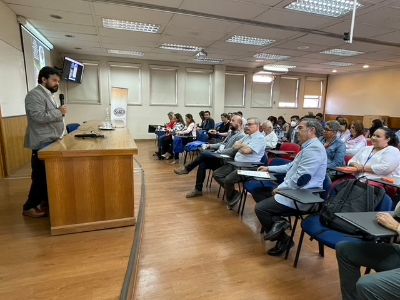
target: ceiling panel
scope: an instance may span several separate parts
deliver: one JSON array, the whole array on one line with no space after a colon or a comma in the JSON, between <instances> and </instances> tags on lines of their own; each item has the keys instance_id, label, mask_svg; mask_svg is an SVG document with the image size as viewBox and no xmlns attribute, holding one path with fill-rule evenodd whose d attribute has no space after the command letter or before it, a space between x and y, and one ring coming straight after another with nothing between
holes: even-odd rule
<instances>
[{"instance_id":1,"label":"ceiling panel","mask_svg":"<svg viewBox=\"0 0 400 300\"><path fill-rule=\"evenodd\" d=\"M41 29L55 31L53 32L68 33L72 34L74 33L93 34L97 34L97 30L95 26L81 25L71 24L59 22L49 22L45 21L33 20L32 23L35 27L41 30Z\"/></svg>"},{"instance_id":2,"label":"ceiling panel","mask_svg":"<svg viewBox=\"0 0 400 300\"><path fill-rule=\"evenodd\" d=\"M66 0L68 1L62 0L7 0L3 2L5 2L8 4L14 4L13 7L21 6L25 6L33 8L38 8L51 9L59 11L61 16L63 15L63 12L70 12L90 14L91 12L90 7L90 3L86 1L78 0Z\"/></svg>"},{"instance_id":3,"label":"ceiling panel","mask_svg":"<svg viewBox=\"0 0 400 300\"><path fill-rule=\"evenodd\" d=\"M224 16L236 17L237 18L250 19L254 18L263 12L269 9L268 5L257 4L248 2L231 0L200 0L185 0L180 8L188 10L193 10L195 11Z\"/></svg>"}]
</instances>

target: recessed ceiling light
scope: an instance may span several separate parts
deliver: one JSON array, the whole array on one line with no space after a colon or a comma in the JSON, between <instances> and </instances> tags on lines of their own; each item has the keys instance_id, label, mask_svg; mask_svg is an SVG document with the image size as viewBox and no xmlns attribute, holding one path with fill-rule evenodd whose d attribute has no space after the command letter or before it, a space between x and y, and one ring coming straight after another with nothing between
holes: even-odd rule
<instances>
[{"instance_id":1,"label":"recessed ceiling light","mask_svg":"<svg viewBox=\"0 0 400 300\"><path fill-rule=\"evenodd\" d=\"M369 65L363 65L364 70L365 69L369 68Z\"/></svg>"},{"instance_id":2,"label":"recessed ceiling light","mask_svg":"<svg viewBox=\"0 0 400 300\"><path fill-rule=\"evenodd\" d=\"M163 43L160 47L162 49L178 51L191 52L197 52L202 50L202 48L197 46L186 45L174 44L167 43Z\"/></svg>"},{"instance_id":3,"label":"recessed ceiling light","mask_svg":"<svg viewBox=\"0 0 400 300\"><path fill-rule=\"evenodd\" d=\"M290 56L279 55L266 53L257 53L259 54L255 54L254 57L257 58L257 61L272 60L284 60L290 58Z\"/></svg>"},{"instance_id":4,"label":"recessed ceiling light","mask_svg":"<svg viewBox=\"0 0 400 300\"><path fill-rule=\"evenodd\" d=\"M352 11L354 5L354 1L348 0L296 0L284 7L285 8L298 11L314 14L327 16L334 17L339 17L344 15ZM356 3L357 7L358 8L362 6L360 3Z\"/></svg>"},{"instance_id":5,"label":"recessed ceiling light","mask_svg":"<svg viewBox=\"0 0 400 300\"><path fill-rule=\"evenodd\" d=\"M327 63L323 63L323 64L332 66L341 67L345 67L353 65L353 63L341 62L325 62Z\"/></svg>"},{"instance_id":6,"label":"recessed ceiling light","mask_svg":"<svg viewBox=\"0 0 400 300\"><path fill-rule=\"evenodd\" d=\"M124 30L141 32L150 33L159 33L160 31L160 25L143 23L139 22L135 22L122 20L104 18L102 19L103 23L103 27L107 28Z\"/></svg>"},{"instance_id":7,"label":"recessed ceiling light","mask_svg":"<svg viewBox=\"0 0 400 300\"><path fill-rule=\"evenodd\" d=\"M75 37L74 36L70 34L66 34L65 37L71 38Z\"/></svg>"},{"instance_id":8,"label":"recessed ceiling light","mask_svg":"<svg viewBox=\"0 0 400 300\"><path fill-rule=\"evenodd\" d=\"M270 71L275 72L273 71L280 72L287 72L290 70L288 69L296 68L296 66L288 65L265 65L264 64L263 69L267 71Z\"/></svg>"},{"instance_id":9,"label":"recessed ceiling light","mask_svg":"<svg viewBox=\"0 0 400 300\"><path fill-rule=\"evenodd\" d=\"M342 49L328 49L330 50L326 50L319 53L324 54L333 55L342 56L354 56L362 54L364 54L364 52L355 51Z\"/></svg>"},{"instance_id":10,"label":"recessed ceiling light","mask_svg":"<svg viewBox=\"0 0 400 300\"><path fill-rule=\"evenodd\" d=\"M299 50L305 50L311 48L308 46L300 46L296 48Z\"/></svg>"},{"instance_id":11,"label":"recessed ceiling light","mask_svg":"<svg viewBox=\"0 0 400 300\"><path fill-rule=\"evenodd\" d=\"M274 40L267 39L261 38L253 37L237 35L233 35L233 36L226 40L226 42L242 44L248 45L261 46L266 46L276 41Z\"/></svg>"},{"instance_id":12,"label":"recessed ceiling light","mask_svg":"<svg viewBox=\"0 0 400 300\"><path fill-rule=\"evenodd\" d=\"M52 14L49 16L55 19L62 19L63 17L59 15L53 14Z\"/></svg>"},{"instance_id":13,"label":"recessed ceiling light","mask_svg":"<svg viewBox=\"0 0 400 300\"><path fill-rule=\"evenodd\" d=\"M335 68L333 71L332 69L332 73L336 73L337 71Z\"/></svg>"},{"instance_id":14,"label":"recessed ceiling light","mask_svg":"<svg viewBox=\"0 0 400 300\"><path fill-rule=\"evenodd\" d=\"M139 51L125 50L120 50L108 49L108 53L111 54L123 55L140 56L144 56L144 53Z\"/></svg>"},{"instance_id":15,"label":"recessed ceiling light","mask_svg":"<svg viewBox=\"0 0 400 300\"><path fill-rule=\"evenodd\" d=\"M202 58L197 58L194 60L198 63L209 64L218 64L223 63L224 60L219 58L213 58L206 57Z\"/></svg>"}]
</instances>

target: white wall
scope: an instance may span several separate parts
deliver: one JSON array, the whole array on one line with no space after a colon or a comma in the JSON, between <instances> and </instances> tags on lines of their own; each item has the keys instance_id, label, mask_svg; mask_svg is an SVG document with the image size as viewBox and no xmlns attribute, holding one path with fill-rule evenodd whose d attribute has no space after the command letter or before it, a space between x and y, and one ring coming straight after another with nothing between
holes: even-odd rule
<instances>
[{"instance_id":1,"label":"white wall","mask_svg":"<svg viewBox=\"0 0 400 300\"><path fill-rule=\"evenodd\" d=\"M368 71L343 75L338 75L330 76L328 82L326 106L326 114L332 114L359 115L379 115L396 117L400 117L400 90L397 85L400 81L400 68L387 69L376 71Z\"/></svg>"},{"instance_id":2,"label":"white wall","mask_svg":"<svg viewBox=\"0 0 400 300\"><path fill-rule=\"evenodd\" d=\"M167 114L169 111L178 112L182 114L191 113L198 123L200 119L197 113L201 110L210 110L217 121L221 121L219 115L224 112L242 111L246 117L253 116L258 117L264 120L270 115L278 116L282 114L285 118L289 119L291 115L297 114L301 116L310 111L317 112L322 112L322 107L319 109L289 109L278 108L277 100L279 95L279 86L275 85L273 108L251 108L251 86L252 70L240 69L234 69L223 66L217 66L214 68L211 66L139 60L118 58L88 56L82 55L64 54L80 61L90 61L99 63L100 97L100 104L77 104L68 103L72 100L67 98L67 103L69 107L69 112L66 118L67 123L77 122L81 123L86 120L103 120L105 116L105 110L110 102L109 69L109 63L115 62L135 64L140 64L142 83L141 88L142 92L142 105L129 105L127 114L128 118L128 126L131 132L136 139L143 139L154 138L154 134L147 134L147 128L149 124L164 124L167 120ZM178 104L173 106L160 106L150 105L150 78L149 71L150 65L173 66L178 67ZM185 106L185 93L184 89L185 81L185 68L199 68L214 69L213 79L212 102L211 106L207 107L203 106L201 107ZM225 88L224 81L224 75L225 71L245 72L247 77L245 91L245 107L224 107ZM301 83L299 94L299 107L302 107L303 85ZM301 82L304 81L305 75L301 76ZM65 83L63 87L65 93Z\"/></svg>"},{"instance_id":3,"label":"white wall","mask_svg":"<svg viewBox=\"0 0 400 300\"><path fill-rule=\"evenodd\" d=\"M17 22L15 13L5 4L0 1L0 101L1 115L5 117L25 114L24 99L27 91L21 41L20 38L19 26Z\"/></svg>"}]
</instances>

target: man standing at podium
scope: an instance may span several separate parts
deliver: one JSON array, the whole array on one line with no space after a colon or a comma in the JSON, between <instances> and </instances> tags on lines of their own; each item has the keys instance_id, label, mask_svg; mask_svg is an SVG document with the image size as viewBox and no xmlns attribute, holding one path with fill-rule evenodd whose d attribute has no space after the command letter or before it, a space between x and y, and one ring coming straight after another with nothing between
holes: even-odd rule
<instances>
[{"instance_id":1,"label":"man standing at podium","mask_svg":"<svg viewBox=\"0 0 400 300\"><path fill-rule=\"evenodd\" d=\"M48 209L48 202L45 163L38 158L38 151L62 137L64 130L63 116L67 113L67 109L65 105L58 107L54 99L54 94L58 91L60 80L60 73L56 69L46 66L40 70L38 77L38 85L28 93L25 99L25 106L28 124L25 137L25 147L32 149L31 163L32 171L31 177L32 181L28 198L23 207L23 215L30 217L42 217L47 215Z\"/></svg>"}]
</instances>

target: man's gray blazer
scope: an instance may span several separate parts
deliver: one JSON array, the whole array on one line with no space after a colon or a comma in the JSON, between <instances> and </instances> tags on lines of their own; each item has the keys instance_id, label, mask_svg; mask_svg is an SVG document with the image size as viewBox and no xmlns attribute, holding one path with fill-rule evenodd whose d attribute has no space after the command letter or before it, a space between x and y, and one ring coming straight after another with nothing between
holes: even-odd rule
<instances>
[{"instance_id":1,"label":"man's gray blazer","mask_svg":"<svg viewBox=\"0 0 400 300\"><path fill-rule=\"evenodd\" d=\"M35 150L40 149L50 143L55 141L60 138L64 130L64 126L62 113L56 106L48 94L44 91L42 87L38 86L28 92L28 93L25 99L25 106L28 123L25 138L25 147Z\"/></svg>"}]
</instances>

